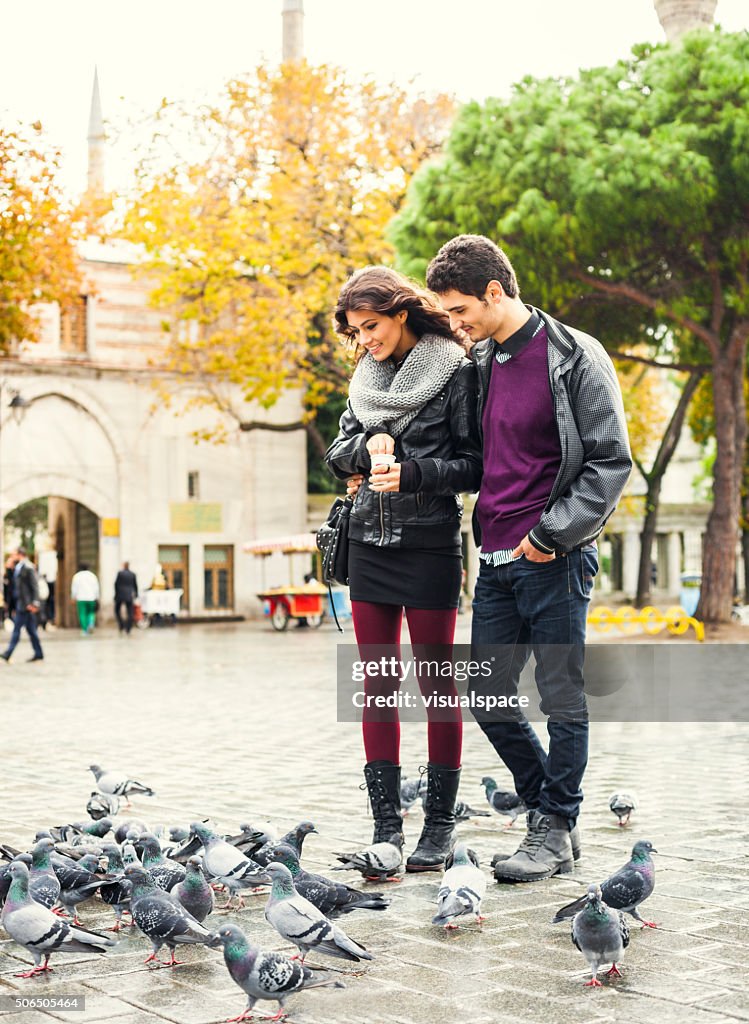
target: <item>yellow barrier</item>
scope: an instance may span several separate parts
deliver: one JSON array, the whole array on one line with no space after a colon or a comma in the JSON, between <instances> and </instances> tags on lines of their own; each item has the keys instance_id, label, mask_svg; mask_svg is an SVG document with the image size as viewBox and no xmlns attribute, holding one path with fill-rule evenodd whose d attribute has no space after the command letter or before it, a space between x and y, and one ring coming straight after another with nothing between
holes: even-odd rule
<instances>
[{"instance_id":1,"label":"yellow barrier","mask_svg":"<svg viewBox=\"0 0 749 1024\"><path fill-rule=\"evenodd\" d=\"M631 634L641 629L652 636L662 631L664 627L673 635L683 635L692 625L698 641L704 641L705 632L703 623L687 615L686 611L679 606L671 606L664 612L654 606L647 606L639 610L631 606L623 606L615 610L602 606L594 609L588 616L587 621L597 632L606 633L615 627L624 633Z\"/></svg>"}]
</instances>

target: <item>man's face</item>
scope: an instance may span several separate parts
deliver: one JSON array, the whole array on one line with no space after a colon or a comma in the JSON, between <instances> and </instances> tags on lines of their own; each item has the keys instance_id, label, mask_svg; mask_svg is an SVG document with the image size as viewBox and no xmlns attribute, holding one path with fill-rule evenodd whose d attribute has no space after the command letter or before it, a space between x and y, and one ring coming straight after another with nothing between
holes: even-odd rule
<instances>
[{"instance_id":1,"label":"man's face","mask_svg":"<svg viewBox=\"0 0 749 1024\"><path fill-rule=\"evenodd\" d=\"M453 290L438 295L440 303L449 316L452 330L462 330L474 343L486 339L498 332L502 322L501 301L504 294L500 286L491 281L484 296L480 298Z\"/></svg>"}]
</instances>

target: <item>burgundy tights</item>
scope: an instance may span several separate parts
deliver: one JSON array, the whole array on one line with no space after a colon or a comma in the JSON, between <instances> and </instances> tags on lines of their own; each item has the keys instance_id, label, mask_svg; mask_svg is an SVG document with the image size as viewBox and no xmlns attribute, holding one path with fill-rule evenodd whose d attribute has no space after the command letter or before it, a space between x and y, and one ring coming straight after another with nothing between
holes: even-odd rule
<instances>
[{"instance_id":1,"label":"burgundy tights","mask_svg":"<svg viewBox=\"0 0 749 1024\"><path fill-rule=\"evenodd\" d=\"M353 623L359 647L374 645L383 649L375 655L400 658L400 636L403 610L401 606L352 601ZM444 647L452 645L457 613L456 609L420 609L406 608L405 613L415 660L445 659ZM427 707L428 723L428 758L433 764L452 769L460 767L462 743L462 722L460 708L441 708L434 714ZM385 760L400 764L400 722L397 708L365 708L363 712L363 739L367 761ZM453 677L418 679L422 694L456 695ZM397 693L398 685L391 677L368 676L365 681L365 695ZM373 660L372 651L362 652L362 660Z\"/></svg>"}]
</instances>

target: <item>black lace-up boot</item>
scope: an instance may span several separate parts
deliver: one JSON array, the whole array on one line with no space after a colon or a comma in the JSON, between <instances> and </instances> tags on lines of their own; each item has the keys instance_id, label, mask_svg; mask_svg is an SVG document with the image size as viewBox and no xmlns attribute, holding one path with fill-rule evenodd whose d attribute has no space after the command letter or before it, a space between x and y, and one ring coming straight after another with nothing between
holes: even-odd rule
<instances>
[{"instance_id":1,"label":"black lace-up boot","mask_svg":"<svg viewBox=\"0 0 749 1024\"><path fill-rule=\"evenodd\" d=\"M402 833L402 819L400 793L401 777L401 768L386 759L366 763L364 769L365 783L374 820L373 843L389 841L394 833Z\"/></svg>"},{"instance_id":2,"label":"black lace-up boot","mask_svg":"<svg viewBox=\"0 0 749 1024\"><path fill-rule=\"evenodd\" d=\"M454 843L455 806L461 771L460 769L450 769L429 763L427 769L427 793L425 807L425 820L421 835L416 848L407 861L406 870L410 872L440 870Z\"/></svg>"}]
</instances>

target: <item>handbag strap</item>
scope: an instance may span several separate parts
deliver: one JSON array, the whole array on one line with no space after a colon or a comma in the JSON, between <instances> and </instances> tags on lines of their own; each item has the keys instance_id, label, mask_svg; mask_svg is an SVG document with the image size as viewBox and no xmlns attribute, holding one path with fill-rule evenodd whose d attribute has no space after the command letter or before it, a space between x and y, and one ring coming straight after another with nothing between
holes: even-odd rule
<instances>
[{"instance_id":1,"label":"handbag strap","mask_svg":"<svg viewBox=\"0 0 749 1024\"><path fill-rule=\"evenodd\" d=\"M337 616L335 604L333 597L332 590L332 586L330 582L327 584L328 588L330 603L333 614L334 620L339 632L344 633Z\"/></svg>"}]
</instances>

